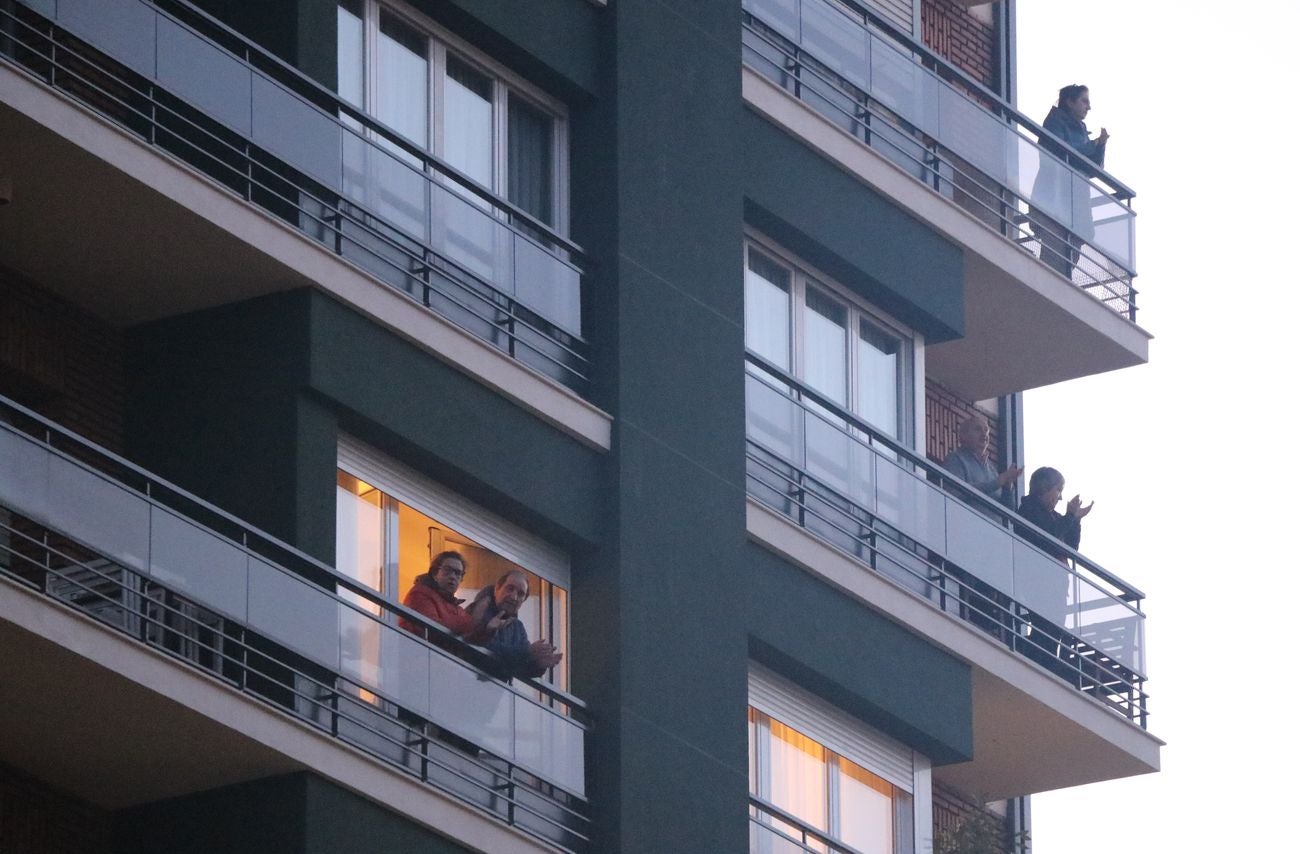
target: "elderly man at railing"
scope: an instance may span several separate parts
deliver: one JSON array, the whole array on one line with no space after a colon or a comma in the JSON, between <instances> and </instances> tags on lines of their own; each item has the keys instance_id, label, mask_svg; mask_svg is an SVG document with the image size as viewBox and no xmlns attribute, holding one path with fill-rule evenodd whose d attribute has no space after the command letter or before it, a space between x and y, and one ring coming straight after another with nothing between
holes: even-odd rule
<instances>
[{"instance_id":1,"label":"elderly man at railing","mask_svg":"<svg viewBox=\"0 0 1300 854\"><path fill-rule=\"evenodd\" d=\"M517 619L518 611L529 595L528 578L522 570L512 569L503 574L494 585L481 589L467 610L477 626L485 628L505 616L508 621L495 632L486 647L499 658L501 672L508 678L526 677L535 678L543 676L547 670L557 665L563 657L552 644L545 640L530 641L524 623Z\"/></svg>"},{"instance_id":2,"label":"elderly man at railing","mask_svg":"<svg viewBox=\"0 0 1300 854\"><path fill-rule=\"evenodd\" d=\"M1090 185L1086 182L1076 182L1071 174L1042 158L1032 192L1031 227L1040 242L1040 259L1070 280L1083 243L1092 239L1093 232ZM1091 139L1084 120L1090 109L1089 89L1079 83L1060 88L1057 106L1052 106L1042 126L1069 146L1068 151L1050 136L1040 137L1040 146L1086 176L1094 173L1090 165L1103 166L1109 134L1104 126L1096 139ZM1071 224L1069 228L1062 225L1058 220Z\"/></svg>"},{"instance_id":3,"label":"elderly man at railing","mask_svg":"<svg viewBox=\"0 0 1300 854\"><path fill-rule=\"evenodd\" d=\"M1024 469L1013 465L999 474L989 460L990 427L987 419L983 415L977 414L969 417L962 422L958 430L958 448L945 458L943 464L946 469L982 493L996 499L1018 478Z\"/></svg>"}]
</instances>

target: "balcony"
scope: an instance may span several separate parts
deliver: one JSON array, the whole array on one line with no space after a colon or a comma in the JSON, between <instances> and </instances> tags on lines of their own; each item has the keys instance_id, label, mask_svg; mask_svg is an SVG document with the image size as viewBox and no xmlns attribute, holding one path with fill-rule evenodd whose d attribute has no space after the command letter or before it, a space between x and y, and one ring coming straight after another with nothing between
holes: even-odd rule
<instances>
[{"instance_id":1,"label":"balcony","mask_svg":"<svg viewBox=\"0 0 1300 854\"><path fill-rule=\"evenodd\" d=\"M411 304L449 322L497 352L581 394L588 386L588 348L581 336L582 250L564 236L363 113L203 12L184 2L28 0L0 4L0 63L90 111L158 153L178 160L254 208L390 287ZM16 170L18 199L0 233L0 262L56 284L105 317L127 324L294 285L304 277L303 264L272 265L222 235L192 231L188 219L149 196L150 187L125 186L113 170L102 170L60 139L36 140L34 127L0 106L0 159ZM71 173L82 179L62 194L47 189ZM83 257L93 256L103 275L87 282ZM81 224L75 253L67 251L70 224ZM176 287L177 268L194 272L188 287ZM104 288L114 271L131 287Z\"/></svg>"},{"instance_id":2,"label":"balcony","mask_svg":"<svg viewBox=\"0 0 1300 854\"><path fill-rule=\"evenodd\" d=\"M1137 325L1134 192L1108 174L1068 153L1068 146L975 81L862 6L838 0L744 0L743 55L747 101L754 108L879 189L964 248L967 271L967 334L963 340L935 347L934 364L948 384L977 400L1145 361L1147 336ZM1042 359L1053 343L1068 339L1081 342L1071 360ZM795 100L802 109L793 109L773 93ZM1039 240L1048 230L1059 239Z\"/></svg>"},{"instance_id":3,"label":"balcony","mask_svg":"<svg viewBox=\"0 0 1300 854\"><path fill-rule=\"evenodd\" d=\"M1130 727L1145 730L1148 722L1142 592L885 435L778 368L749 353L746 366L747 468L751 537L906 624L976 666L976 767L951 766L949 782L994 799L1140 772L1130 761L1151 738L1131 738ZM1085 758L1096 734L1055 735L1044 751L1078 751L1081 763L1063 773L1026 781L1052 762L1035 769L1006 757L1005 767L978 766L1006 748L1006 738L1043 710L1025 697L1063 689L1072 695L1043 718L1042 729L1073 728L1085 713L1111 739L1136 745L1085 771ZM812 551L792 537L792 526L822 545ZM965 630L952 632L953 621Z\"/></svg>"},{"instance_id":4,"label":"balcony","mask_svg":"<svg viewBox=\"0 0 1300 854\"><path fill-rule=\"evenodd\" d=\"M583 702L540 681L495 679L491 654L450 637L440 626L12 402L0 398L0 577L0 595L15 596L13 584L49 604L52 614L71 608L138 646L162 653L176 665L201 674L221 690L247 699L338 745L353 750L430 793L423 806L416 800L418 820L427 821L435 793L482 821L511 828L551 849L585 851L588 832L583 762L587 715ZM21 725L35 744L58 735L41 729L45 694L33 693L18 706ZM240 780L282 769L283 760L249 759L221 772ZM132 687L80 697L104 708L104 724ZM25 677L35 681L80 665L35 662ZM431 643L395 626L400 616L426 627ZM167 745L170 716L144 720ZM235 736L258 729L248 712L235 719ZM150 745L123 746L135 757L150 755ZM134 713L148 716L155 699L141 700ZM74 778L64 784L72 791L94 783ZM75 658L69 649L59 648L48 655ZM184 792L153 789L154 796ZM232 766L229 757L209 761ZM188 739L199 727L189 722Z\"/></svg>"}]
</instances>

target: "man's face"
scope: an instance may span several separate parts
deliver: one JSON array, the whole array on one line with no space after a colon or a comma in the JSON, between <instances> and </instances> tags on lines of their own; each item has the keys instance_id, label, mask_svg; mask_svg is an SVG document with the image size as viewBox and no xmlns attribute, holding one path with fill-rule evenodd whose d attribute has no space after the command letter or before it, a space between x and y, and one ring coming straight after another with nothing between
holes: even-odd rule
<instances>
[{"instance_id":1,"label":"man's face","mask_svg":"<svg viewBox=\"0 0 1300 854\"><path fill-rule=\"evenodd\" d=\"M527 598L528 592L526 581L517 575L510 575L499 585L494 590L495 602L500 610L510 616L516 616L520 607Z\"/></svg>"},{"instance_id":2,"label":"man's face","mask_svg":"<svg viewBox=\"0 0 1300 854\"><path fill-rule=\"evenodd\" d=\"M1043 501L1048 509L1054 509L1061 499L1065 484L1061 482L1044 492L1042 496Z\"/></svg>"},{"instance_id":3,"label":"man's face","mask_svg":"<svg viewBox=\"0 0 1300 854\"><path fill-rule=\"evenodd\" d=\"M1085 89L1076 99L1066 101L1067 109L1072 117L1082 122L1090 110L1090 102L1088 90Z\"/></svg>"},{"instance_id":4,"label":"man's face","mask_svg":"<svg viewBox=\"0 0 1300 854\"><path fill-rule=\"evenodd\" d=\"M959 434L959 445L979 455L986 453L990 437L990 427L986 422L974 421L963 424Z\"/></svg>"},{"instance_id":5,"label":"man's face","mask_svg":"<svg viewBox=\"0 0 1300 854\"><path fill-rule=\"evenodd\" d=\"M464 562L458 558L444 558L435 569L434 576L434 582L438 589L450 596L454 595L459 586L465 572Z\"/></svg>"}]
</instances>

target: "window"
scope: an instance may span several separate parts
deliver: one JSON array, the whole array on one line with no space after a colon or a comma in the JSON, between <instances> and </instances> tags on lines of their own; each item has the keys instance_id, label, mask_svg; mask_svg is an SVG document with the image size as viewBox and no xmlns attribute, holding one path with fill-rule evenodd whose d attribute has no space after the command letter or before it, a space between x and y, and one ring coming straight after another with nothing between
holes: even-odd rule
<instances>
[{"instance_id":1,"label":"window","mask_svg":"<svg viewBox=\"0 0 1300 854\"><path fill-rule=\"evenodd\" d=\"M865 854L909 854L918 850L917 829L930 827L930 774L927 760L759 666L751 664L749 721L751 818L750 850L755 854L778 854L797 850L828 851L838 844Z\"/></svg>"},{"instance_id":2,"label":"window","mask_svg":"<svg viewBox=\"0 0 1300 854\"><path fill-rule=\"evenodd\" d=\"M562 232L567 228L565 209L566 132L563 108L505 70L398 4L382 4L374 0L341 0L338 7L338 92L341 97L537 219ZM481 200L466 192L468 200L481 205Z\"/></svg>"},{"instance_id":3,"label":"window","mask_svg":"<svg viewBox=\"0 0 1300 854\"><path fill-rule=\"evenodd\" d=\"M357 441L346 438L341 444L337 478L336 569L399 602L419 576L428 570L432 556L444 550L454 550L465 556L466 572L456 596L468 601L511 569L523 569L529 580L529 595L518 615L531 640L547 639L566 655L544 678L562 690L568 690L568 561L561 553L518 528L404 468ZM378 669L381 652L376 641L362 635L350 648L357 659L350 665L363 676ZM355 603L378 614L378 607L357 597Z\"/></svg>"},{"instance_id":4,"label":"window","mask_svg":"<svg viewBox=\"0 0 1300 854\"><path fill-rule=\"evenodd\" d=\"M745 293L745 339L748 352L798 380L831 403L858 416L877 429L909 446L914 445L915 416L914 353L919 339L858 303L849 293L826 278L812 275L774 250L751 242L746 248ZM779 387L786 388L769 373L751 366L750 372ZM827 408L808 401L813 408L831 415Z\"/></svg>"}]
</instances>

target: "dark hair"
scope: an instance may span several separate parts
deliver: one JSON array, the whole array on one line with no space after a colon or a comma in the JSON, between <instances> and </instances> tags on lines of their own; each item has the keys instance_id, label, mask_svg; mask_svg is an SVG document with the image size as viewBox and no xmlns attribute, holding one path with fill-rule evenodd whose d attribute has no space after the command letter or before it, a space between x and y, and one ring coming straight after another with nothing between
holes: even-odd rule
<instances>
[{"instance_id":1,"label":"dark hair","mask_svg":"<svg viewBox=\"0 0 1300 854\"><path fill-rule=\"evenodd\" d=\"M1029 496L1039 496L1056 486L1064 484L1064 477L1058 470L1048 467L1041 467L1033 472L1030 478L1028 492Z\"/></svg>"},{"instance_id":2,"label":"dark hair","mask_svg":"<svg viewBox=\"0 0 1300 854\"><path fill-rule=\"evenodd\" d=\"M500 589L510 577L516 576L523 580L525 588L525 598L527 597L530 586L527 574L524 570L517 569L511 569L502 574L494 584L494 589Z\"/></svg>"},{"instance_id":3,"label":"dark hair","mask_svg":"<svg viewBox=\"0 0 1300 854\"><path fill-rule=\"evenodd\" d=\"M1059 97L1057 106L1064 109L1069 101L1074 101L1084 93L1088 91L1088 86L1081 84L1070 84L1059 89Z\"/></svg>"},{"instance_id":4,"label":"dark hair","mask_svg":"<svg viewBox=\"0 0 1300 854\"><path fill-rule=\"evenodd\" d=\"M429 569L432 574L438 570L444 561L454 558L460 561L463 567L467 567L467 563L464 558L460 553L453 550L447 550L439 553L432 558Z\"/></svg>"}]
</instances>

